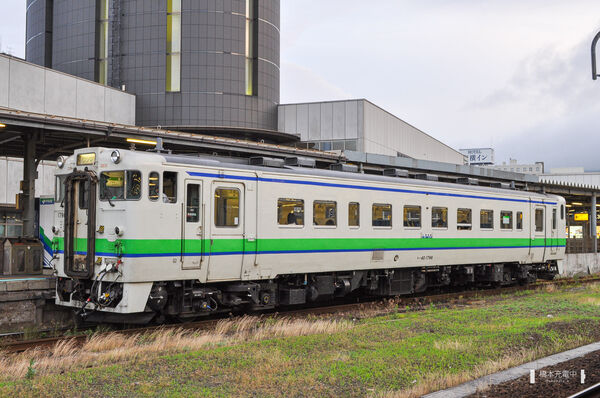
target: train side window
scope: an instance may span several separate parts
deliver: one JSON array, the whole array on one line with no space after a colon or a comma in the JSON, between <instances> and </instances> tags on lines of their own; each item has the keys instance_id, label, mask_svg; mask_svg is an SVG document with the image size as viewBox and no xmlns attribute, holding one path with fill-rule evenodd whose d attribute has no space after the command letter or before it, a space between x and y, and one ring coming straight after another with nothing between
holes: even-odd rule
<instances>
[{"instance_id":1,"label":"train side window","mask_svg":"<svg viewBox=\"0 0 600 398\"><path fill-rule=\"evenodd\" d=\"M493 210L481 210L480 213L480 228L483 229L492 229L494 228L493 217Z\"/></svg>"},{"instance_id":2,"label":"train side window","mask_svg":"<svg viewBox=\"0 0 600 398\"><path fill-rule=\"evenodd\" d=\"M506 230L512 230L513 228L513 212L511 211L501 211L500 214L500 228Z\"/></svg>"},{"instance_id":3,"label":"train side window","mask_svg":"<svg viewBox=\"0 0 600 398\"><path fill-rule=\"evenodd\" d=\"M460 208L458 209L457 210L457 230L471 230L472 228L472 209Z\"/></svg>"},{"instance_id":4,"label":"train side window","mask_svg":"<svg viewBox=\"0 0 600 398\"><path fill-rule=\"evenodd\" d=\"M376 226L391 227L392 225L392 204L373 204L372 209L372 226Z\"/></svg>"},{"instance_id":5,"label":"train side window","mask_svg":"<svg viewBox=\"0 0 600 398\"><path fill-rule=\"evenodd\" d=\"M277 217L279 225L297 225L301 226L304 225L304 201L300 199L280 198L277 203Z\"/></svg>"},{"instance_id":6,"label":"train side window","mask_svg":"<svg viewBox=\"0 0 600 398\"><path fill-rule=\"evenodd\" d=\"M356 227L360 226L360 204L356 202L350 202L348 208L348 225L352 227Z\"/></svg>"},{"instance_id":7,"label":"train side window","mask_svg":"<svg viewBox=\"0 0 600 398\"><path fill-rule=\"evenodd\" d=\"M149 187L148 195L150 200L153 201L157 201L159 198L159 177L160 179L159 174L158 172L152 172L149 174L148 189Z\"/></svg>"},{"instance_id":8,"label":"train side window","mask_svg":"<svg viewBox=\"0 0 600 398\"><path fill-rule=\"evenodd\" d=\"M523 228L523 213L521 212L517 212L516 219L516 229L518 230L522 230Z\"/></svg>"},{"instance_id":9,"label":"train side window","mask_svg":"<svg viewBox=\"0 0 600 398\"><path fill-rule=\"evenodd\" d=\"M313 201L313 225L320 226L337 226L337 203L334 201Z\"/></svg>"},{"instance_id":10,"label":"train side window","mask_svg":"<svg viewBox=\"0 0 600 398\"><path fill-rule=\"evenodd\" d=\"M165 203L177 203L177 172L169 172L165 171L163 174L163 184L162 201Z\"/></svg>"},{"instance_id":11,"label":"train side window","mask_svg":"<svg viewBox=\"0 0 600 398\"><path fill-rule=\"evenodd\" d=\"M408 205L404 207L404 212L403 223L404 227L421 228L421 207L419 206Z\"/></svg>"},{"instance_id":12,"label":"train side window","mask_svg":"<svg viewBox=\"0 0 600 398\"><path fill-rule=\"evenodd\" d=\"M220 227L237 227L239 224L240 190L235 188L216 188L214 195L215 221L215 226Z\"/></svg>"},{"instance_id":13,"label":"train side window","mask_svg":"<svg viewBox=\"0 0 600 398\"><path fill-rule=\"evenodd\" d=\"M66 175L62 175L60 176L56 176L55 202L58 203L62 203L63 199L65 195L65 181L67 176Z\"/></svg>"},{"instance_id":14,"label":"train side window","mask_svg":"<svg viewBox=\"0 0 600 398\"><path fill-rule=\"evenodd\" d=\"M552 210L552 229L556 229L557 227L557 210L558 209L554 208Z\"/></svg>"},{"instance_id":15,"label":"train side window","mask_svg":"<svg viewBox=\"0 0 600 398\"><path fill-rule=\"evenodd\" d=\"M110 171L108 172L102 172L100 175L100 200L125 200L124 181L124 171Z\"/></svg>"},{"instance_id":16,"label":"train side window","mask_svg":"<svg viewBox=\"0 0 600 398\"><path fill-rule=\"evenodd\" d=\"M188 184L187 187L186 213L186 221L192 223L199 222L200 210L199 204L200 200L200 184Z\"/></svg>"},{"instance_id":17,"label":"train side window","mask_svg":"<svg viewBox=\"0 0 600 398\"><path fill-rule=\"evenodd\" d=\"M141 171L129 170L126 173L126 200L137 200L141 198L142 178Z\"/></svg>"},{"instance_id":18,"label":"train side window","mask_svg":"<svg viewBox=\"0 0 600 398\"><path fill-rule=\"evenodd\" d=\"M448 209L445 207L432 207L432 227L435 228L447 228L448 226Z\"/></svg>"},{"instance_id":19,"label":"train side window","mask_svg":"<svg viewBox=\"0 0 600 398\"><path fill-rule=\"evenodd\" d=\"M543 209L535 209L535 231L538 232L542 232L544 229L544 213Z\"/></svg>"}]
</instances>

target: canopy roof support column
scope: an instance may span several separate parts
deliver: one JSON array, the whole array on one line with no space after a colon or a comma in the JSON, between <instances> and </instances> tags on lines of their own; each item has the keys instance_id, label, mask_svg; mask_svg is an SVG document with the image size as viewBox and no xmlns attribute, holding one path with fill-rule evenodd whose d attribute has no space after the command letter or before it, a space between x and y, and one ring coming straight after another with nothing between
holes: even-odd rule
<instances>
[{"instance_id":1,"label":"canopy roof support column","mask_svg":"<svg viewBox=\"0 0 600 398\"><path fill-rule=\"evenodd\" d=\"M38 235L35 229L35 220L36 216L35 207L35 181L37 177L36 156L36 151L37 133L31 133L33 134L24 135L23 138L25 142L24 164L23 173L23 179L21 187L22 191L22 204L20 200L19 206L22 206L23 210L23 236L30 238L34 238Z\"/></svg>"}]
</instances>

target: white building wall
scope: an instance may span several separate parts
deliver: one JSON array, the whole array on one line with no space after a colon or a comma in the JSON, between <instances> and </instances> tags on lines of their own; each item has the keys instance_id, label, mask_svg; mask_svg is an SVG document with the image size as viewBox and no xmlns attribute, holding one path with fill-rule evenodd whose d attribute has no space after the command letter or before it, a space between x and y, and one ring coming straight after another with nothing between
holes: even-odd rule
<instances>
[{"instance_id":1,"label":"white building wall","mask_svg":"<svg viewBox=\"0 0 600 398\"><path fill-rule=\"evenodd\" d=\"M354 100L326 102L304 104L288 104L279 106L279 130L291 134L299 135L302 141L317 141L358 140L356 151L391 156L396 156L400 153L412 158L459 164L464 164L464 156L459 152L455 150L366 100Z\"/></svg>"},{"instance_id":2,"label":"white building wall","mask_svg":"<svg viewBox=\"0 0 600 398\"><path fill-rule=\"evenodd\" d=\"M109 87L26 62L20 59L0 54L0 107L8 108L28 112L114 123L129 125L135 125L135 96Z\"/></svg>"},{"instance_id":3,"label":"white building wall","mask_svg":"<svg viewBox=\"0 0 600 398\"><path fill-rule=\"evenodd\" d=\"M0 157L0 204L8 204L15 205L16 196L20 191L20 182L23 178L23 159L7 157ZM35 193L36 197L45 196L54 196L54 171L56 167L56 162L50 161L43 161L38 167L38 177L36 180L36 188Z\"/></svg>"}]
</instances>

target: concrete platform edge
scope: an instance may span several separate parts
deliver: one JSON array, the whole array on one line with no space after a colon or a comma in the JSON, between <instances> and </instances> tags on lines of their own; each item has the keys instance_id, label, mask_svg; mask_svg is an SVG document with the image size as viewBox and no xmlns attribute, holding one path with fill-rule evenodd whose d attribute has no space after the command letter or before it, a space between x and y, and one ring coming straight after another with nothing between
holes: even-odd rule
<instances>
[{"instance_id":1,"label":"concrete platform edge","mask_svg":"<svg viewBox=\"0 0 600 398\"><path fill-rule=\"evenodd\" d=\"M424 395L423 398L457 398L466 396L475 393L480 388L490 385L498 384L518 378L524 375L528 375L531 369L537 370L571 360L588 354L592 352L600 350L600 342L594 343L543 358L515 367L489 375L480 378L451 388Z\"/></svg>"}]
</instances>

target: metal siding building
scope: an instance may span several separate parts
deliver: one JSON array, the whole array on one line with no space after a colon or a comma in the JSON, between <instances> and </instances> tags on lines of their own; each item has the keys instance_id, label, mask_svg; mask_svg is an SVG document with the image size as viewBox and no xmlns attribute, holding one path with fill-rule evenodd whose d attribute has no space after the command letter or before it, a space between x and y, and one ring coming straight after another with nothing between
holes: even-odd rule
<instances>
[{"instance_id":1,"label":"metal siding building","mask_svg":"<svg viewBox=\"0 0 600 398\"><path fill-rule=\"evenodd\" d=\"M27 11L27 60L42 65L50 65L57 70L119 88L124 86L126 91L136 95L136 124L143 126L160 126L183 130L197 130L205 127L245 128L271 130L277 130L277 105L279 101L280 0L228 0L224 1L194 0L53 0L29 0ZM39 32L52 32L48 36ZM51 47L51 60L47 48ZM50 12L53 18L45 17Z\"/></svg>"},{"instance_id":2,"label":"metal siding building","mask_svg":"<svg viewBox=\"0 0 600 398\"><path fill-rule=\"evenodd\" d=\"M398 156L464 165L464 155L379 107L364 99L353 100L279 105L279 130L287 133L299 135L302 142L314 143L316 148L324 150L346 150L392 156Z\"/></svg>"}]
</instances>

